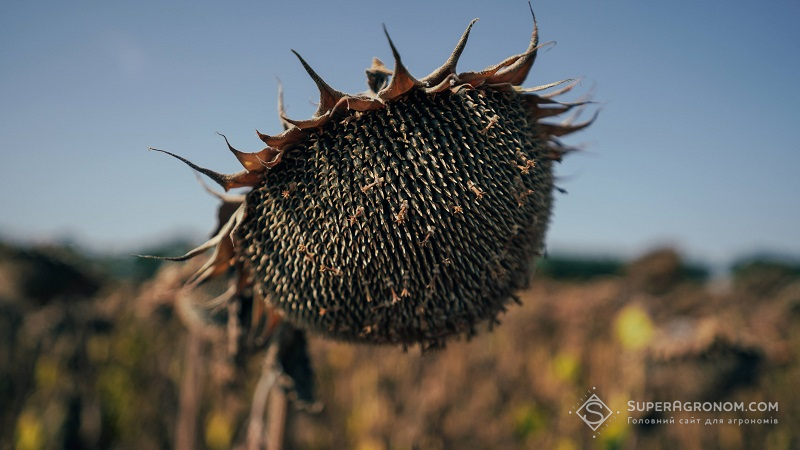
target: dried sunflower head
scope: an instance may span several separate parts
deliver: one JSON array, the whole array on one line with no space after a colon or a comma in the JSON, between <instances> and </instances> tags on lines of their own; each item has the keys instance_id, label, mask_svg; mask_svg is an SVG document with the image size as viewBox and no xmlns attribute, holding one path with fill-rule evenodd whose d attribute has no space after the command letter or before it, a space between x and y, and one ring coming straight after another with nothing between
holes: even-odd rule
<instances>
[{"instance_id":1,"label":"dried sunflower head","mask_svg":"<svg viewBox=\"0 0 800 450\"><path fill-rule=\"evenodd\" d=\"M527 50L481 71L456 73L456 66L475 20L468 26L446 63L421 80L410 75L387 33L396 65L391 72L377 58L366 72L369 91L351 96L330 87L298 54L300 61L320 90L319 110L309 120L292 120L281 115L286 130L277 135L258 134L267 147L257 153L245 153L228 146L245 170L229 175L210 171L177 157L227 189L239 187L251 188L243 197L227 197L223 225L212 239L179 259L187 259L213 249L213 255L195 276L192 285L234 273L234 287L223 301L234 301L252 293L256 310L263 308L299 327L330 338L382 344L441 344L447 336L473 333L477 323L495 320L518 290L525 287L541 249L551 213L554 163L568 150L556 138L586 127L591 121L579 125L542 123L541 119L558 115L584 103L563 103L552 99L575 86L568 80L528 89L520 87L533 65L539 46L536 20ZM562 83L569 83L557 92L539 93Z\"/></svg>"}]
</instances>

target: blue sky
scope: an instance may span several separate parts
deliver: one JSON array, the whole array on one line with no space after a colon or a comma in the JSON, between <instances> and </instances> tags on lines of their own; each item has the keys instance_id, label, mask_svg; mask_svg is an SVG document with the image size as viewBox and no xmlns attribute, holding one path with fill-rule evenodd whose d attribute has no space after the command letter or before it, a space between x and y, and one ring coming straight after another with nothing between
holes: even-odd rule
<instances>
[{"instance_id":1,"label":"blue sky","mask_svg":"<svg viewBox=\"0 0 800 450\"><path fill-rule=\"evenodd\" d=\"M4 2L0 8L0 237L33 242L70 239L100 250L125 251L172 236L200 237L213 227L216 201L201 190L190 170L170 158L145 150L150 146L177 152L204 166L228 173L240 169L215 132L225 133L240 150L257 151L262 147L253 129L275 133L280 127L276 112L277 76L283 81L288 116L307 119L315 110L316 90L289 49L296 49L332 86L349 93L365 90L364 70L375 55L391 66L391 54L380 27L384 22L411 72L422 77L444 61L471 18L479 17L458 69L477 70L525 49L532 27L525 1L393 2L201 2ZM675 245L692 258L718 265L759 250L800 255L800 140L798 128L800 53L800 3L793 1L651 1L539 0L534 3L542 40L557 40L557 46L541 53L525 85L532 86L566 78L584 77L578 95L590 92L603 112L592 127L568 139L568 143L585 145L586 152L569 157L557 170L569 194L559 196L548 240L551 250L634 255L659 244Z\"/></svg>"}]
</instances>

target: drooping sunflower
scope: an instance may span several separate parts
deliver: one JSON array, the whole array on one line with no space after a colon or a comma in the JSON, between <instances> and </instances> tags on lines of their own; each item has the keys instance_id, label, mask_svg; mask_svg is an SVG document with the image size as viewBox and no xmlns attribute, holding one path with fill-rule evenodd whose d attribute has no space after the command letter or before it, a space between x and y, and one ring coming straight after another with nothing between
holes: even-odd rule
<instances>
[{"instance_id":1,"label":"drooping sunflower","mask_svg":"<svg viewBox=\"0 0 800 450\"><path fill-rule=\"evenodd\" d=\"M543 122L586 103L561 103L554 98L576 86L571 79L532 88L521 88L540 48L536 18L528 49L480 72L456 72L456 66L475 20L470 23L444 65L419 80L408 72L392 40L386 32L394 58L394 71L375 58L366 73L369 90L349 95L332 88L295 52L320 91L319 108L310 120L294 120L281 115L285 130L275 135L257 134L267 147L252 154L227 146L244 168L236 174L222 174L201 167L169 152L226 189L250 188L243 196L224 196L220 230L208 241L177 260L191 259L211 249L214 253L189 283L194 287L216 278L232 277L232 288L215 304L247 300L252 320L284 320L301 329L330 338L369 343L433 346L441 344L451 335L474 334L476 325L496 318L526 285L542 248L551 213L554 185L553 166L569 149L558 138L584 128L595 119L577 125Z\"/></svg>"}]
</instances>

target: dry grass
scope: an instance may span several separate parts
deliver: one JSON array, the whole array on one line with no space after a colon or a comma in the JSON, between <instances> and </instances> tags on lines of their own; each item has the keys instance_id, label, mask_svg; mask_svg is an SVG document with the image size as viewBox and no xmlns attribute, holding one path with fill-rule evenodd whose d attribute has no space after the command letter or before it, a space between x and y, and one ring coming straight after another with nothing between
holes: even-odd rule
<instances>
[{"instance_id":1,"label":"dry grass","mask_svg":"<svg viewBox=\"0 0 800 450\"><path fill-rule=\"evenodd\" d=\"M316 373L317 397L325 405L321 413L290 412L285 447L301 449L604 448L800 448L798 395L795 384L800 377L800 276L741 276L728 288L711 287L678 277L679 261L672 252L659 252L628 266L623 274L574 283L539 277L521 297L524 306L512 307L496 330L482 332L470 341L451 342L445 350L422 354L416 350L348 345L311 338L309 348ZM166 265L153 280L139 286L97 276L77 264L42 264L64 261L50 254L4 248L0 264L0 361L3 374L0 444L3 448L171 448L177 442L180 389L190 389L196 397L196 414L182 420L195 424L190 439L197 448L222 449L244 442L253 392L260 372L261 357L234 361L227 357L224 338L208 336L186 360L187 332L175 314L173 294L186 270L178 265ZM627 411L627 401L779 402L779 412L739 412L645 413ZM598 436L572 413L581 396L593 389L618 414ZM27 279L45 270L72 271L65 281L42 294ZM675 425L629 425L628 418L664 418L675 417ZM778 425L731 425L727 420L770 418L778 418ZM725 419L722 425L679 425L680 418ZM192 367L194 387L185 387L187 367Z\"/></svg>"}]
</instances>

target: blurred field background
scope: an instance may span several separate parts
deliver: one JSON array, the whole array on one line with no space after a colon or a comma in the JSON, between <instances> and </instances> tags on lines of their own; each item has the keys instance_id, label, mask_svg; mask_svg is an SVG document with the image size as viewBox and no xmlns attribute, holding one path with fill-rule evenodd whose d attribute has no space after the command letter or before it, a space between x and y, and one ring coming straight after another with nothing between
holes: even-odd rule
<instances>
[{"instance_id":1,"label":"blurred field background","mask_svg":"<svg viewBox=\"0 0 800 450\"><path fill-rule=\"evenodd\" d=\"M285 441L288 449L800 449L798 392L800 345L800 227L797 118L800 83L783 81L799 70L800 1L754 2L535 0L542 41L557 40L559 46L541 51L526 88L576 76L584 80L574 98L590 93L602 110L598 121L573 143L586 149L557 168L560 184L570 195L558 199L547 244L553 254L543 261L531 287L493 329L435 352L346 345L309 338L308 346L321 411L288 414ZM312 116L317 90L289 49L298 50L331 86L351 93L365 89L363 70L375 55L391 65L391 54L380 27L385 24L413 75L422 76L442 64L469 21L479 16L458 69L478 70L526 48L532 25L526 0L496 2L465 0L457 3L408 0L400 4L308 0L303 2L205 2L144 0L137 2L0 2L0 184L0 326L0 449L85 449L242 448L264 357L263 352L231 359L224 334L190 332L182 320L177 293L193 266L132 258L128 253L179 255L214 226L216 199L202 194L187 168L145 150L149 145L177 152L204 166L227 173L241 169L214 131L225 133L242 151L262 148L252 130L278 132L276 76L283 81L288 115L296 120ZM628 413L629 401L779 402L779 412ZM596 434L571 412L592 391L618 413ZM779 424L731 426L727 421L771 418ZM675 425L632 425L628 420L671 418ZM681 426L677 421L694 417L704 423Z\"/></svg>"},{"instance_id":2,"label":"blurred field background","mask_svg":"<svg viewBox=\"0 0 800 450\"><path fill-rule=\"evenodd\" d=\"M740 260L727 276L710 278L706 268L686 262L675 250L662 247L630 261L552 255L542 263L530 289L521 294L522 306L512 306L493 330L482 330L474 339L451 342L444 351L355 346L309 338L309 348L321 411L290 411L287 418L286 449L490 449L494 448L615 449L800 448L800 393L796 388L800 365L800 263L757 257ZM262 356L233 362L226 355L224 337L190 335L175 310L175 294L191 265L118 257L87 256L68 247L25 247L2 245L0 257L0 449L101 448L138 449L174 448L182 402L193 401L193 448L226 449L242 445L254 389L261 370ZM778 412L707 412L645 413L627 411L627 401L779 402ZM588 390L599 395L618 415L596 434L570 412ZM673 425L633 425L627 419L675 418ZM729 419L773 419L779 424L729 425ZM179 253L185 242L147 250L152 253ZM679 418L700 418L704 424L678 425ZM704 425L706 419L721 419L724 425Z\"/></svg>"}]
</instances>

